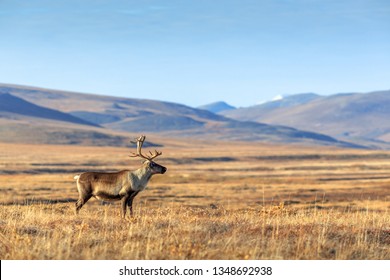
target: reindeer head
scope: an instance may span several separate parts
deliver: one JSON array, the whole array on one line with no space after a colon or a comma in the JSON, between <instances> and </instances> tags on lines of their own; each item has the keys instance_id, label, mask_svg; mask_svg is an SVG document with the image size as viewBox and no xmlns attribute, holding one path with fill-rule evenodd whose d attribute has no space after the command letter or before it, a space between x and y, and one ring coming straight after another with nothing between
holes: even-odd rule
<instances>
[{"instance_id":1,"label":"reindeer head","mask_svg":"<svg viewBox=\"0 0 390 280\"><path fill-rule=\"evenodd\" d=\"M161 155L162 153L163 152L158 152L156 149L154 153L153 153L149 151L149 155L147 156L143 155L142 152L142 146L146 138L147 137L143 135L138 138L135 139L135 141L131 141L131 143L137 144L137 153L132 153L131 157L139 157L145 159L144 164L143 162L144 167L150 169L151 174L164 174L167 170L167 168L154 162L153 159Z\"/></svg>"}]
</instances>

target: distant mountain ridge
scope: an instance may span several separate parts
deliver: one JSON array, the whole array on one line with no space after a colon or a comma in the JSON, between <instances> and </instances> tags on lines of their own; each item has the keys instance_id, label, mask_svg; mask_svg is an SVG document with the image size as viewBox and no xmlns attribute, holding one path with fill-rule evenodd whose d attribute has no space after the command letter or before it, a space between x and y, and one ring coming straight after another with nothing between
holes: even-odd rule
<instances>
[{"instance_id":1,"label":"distant mountain ridge","mask_svg":"<svg viewBox=\"0 0 390 280\"><path fill-rule=\"evenodd\" d=\"M42 131L46 129L49 136L61 135L61 143L81 143L83 134L79 131L85 130L88 137L93 137L94 133L107 143L123 143L123 136L115 136L119 134L128 133L134 134L145 133L155 133L167 137L186 137L202 139L249 141L256 141L272 143L293 143L344 146L342 147L360 147L353 144L341 141L325 135L313 132L300 130L284 126L267 125L262 123L237 121L208 111L193 108L180 104L160 101L87 94L20 86L0 85L0 91L4 92L38 106L48 108L68 114L72 114L75 118L82 119L89 124L94 123L99 125L103 128L94 128L90 126L80 126L78 123L76 135L70 132L77 128L67 125L66 129L62 123L60 127L55 124L56 119L49 120L39 125ZM16 124L5 127L11 121L0 117L4 129L11 135L12 127L16 127ZM23 121L34 125L38 124L29 120L29 116L25 115ZM55 142L58 137L54 137L51 142ZM112 139L108 135L115 135ZM36 115L32 117L42 117ZM19 130L19 134L24 132Z\"/></svg>"},{"instance_id":2,"label":"distant mountain ridge","mask_svg":"<svg viewBox=\"0 0 390 280\"><path fill-rule=\"evenodd\" d=\"M353 141L379 147L387 141L389 141L390 125L388 121L390 118L390 90L365 93L350 93L336 94L328 96L322 96L310 94L303 96L302 95L290 96L284 100L273 101L260 105L223 112L222 115L242 121L252 121L276 125L285 125L299 129L313 131L348 141ZM294 100L299 100L299 102L294 102Z\"/></svg>"},{"instance_id":3,"label":"distant mountain ridge","mask_svg":"<svg viewBox=\"0 0 390 280\"><path fill-rule=\"evenodd\" d=\"M236 107L230 105L223 101L219 101L217 102L216 102L201 106L198 107L198 109L206 110L211 112L214 113L219 113L223 111L226 111L236 109Z\"/></svg>"},{"instance_id":4,"label":"distant mountain ridge","mask_svg":"<svg viewBox=\"0 0 390 280\"><path fill-rule=\"evenodd\" d=\"M266 109L285 108L291 107L299 105L305 104L321 97L320 95L313 93L301 93L299 94L289 95L285 96L281 95L268 102L253 106L253 107Z\"/></svg>"}]
</instances>

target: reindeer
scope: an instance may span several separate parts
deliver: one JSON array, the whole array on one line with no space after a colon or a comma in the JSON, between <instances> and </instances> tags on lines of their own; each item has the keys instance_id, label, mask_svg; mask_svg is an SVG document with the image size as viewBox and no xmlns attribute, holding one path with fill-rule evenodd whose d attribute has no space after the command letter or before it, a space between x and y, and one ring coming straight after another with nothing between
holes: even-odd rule
<instances>
[{"instance_id":1,"label":"reindeer","mask_svg":"<svg viewBox=\"0 0 390 280\"><path fill-rule=\"evenodd\" d=\"M146 137L141 135L139 138L135 139L137 144L137 153L132 153L131 157L139 157L145 159L142 166L135 171L125 170L113 173L93 172L86 172L76 176L74 178L77 182L77 186L79 197L75 205L77 214L84 204L92 197L94 197L100 200L121 200L122 209L121 207L122 218L125 218L126 212L126 204L129 208L131 218L133 215L133 211L132 206L133 200L137 194L145 189L150 178L155 174L164 174L167 170L167 168L156 163L153 160L162 154L156 150L148 156L143 155L141 150Z\"/></svg>"}]
</instances>

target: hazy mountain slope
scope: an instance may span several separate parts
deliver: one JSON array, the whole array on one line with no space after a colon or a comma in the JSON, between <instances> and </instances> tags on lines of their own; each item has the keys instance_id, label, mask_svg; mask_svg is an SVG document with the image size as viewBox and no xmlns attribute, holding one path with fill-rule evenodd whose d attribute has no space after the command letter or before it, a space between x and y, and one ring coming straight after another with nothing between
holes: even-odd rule
<instances>
[{"instance_id":1,"label":"hazy mountain slope","mask_svg":"<svg viewBox=\"0 0 390 280\"><path fill-rule=\"evenodd\" d=\"M238 140L289 143L304 143L325 145L354 146L353 144L344 143L322 134L299 130L283 126L274 126L253 122L241 122L217 115L205 110L197 109L174 103L151 100L134 99L77 93L11 85L0 85L0 91L12 94L36 104L73 114L88 121L97 123L110 130L133 133L157 133L167 136L223 139L224 140Z\"/></svg>"},{"instance_id":2,"label":"hazy mountain slope","mask_svg":"<svg viewBox=\"0 0 390 280\"><path fill-rule=\"evenodd\" d=\"M44 144L86 145L111 146L124 146L129 145L129 139L130 135L124 133L116 132L104 128L100 128L95 124L89 122L66 113L36 105L23 99L4 92L9 92L0 86L0 142Z\"/></svg>"},{"instance_id":3,"label":"hazy mountain slope","mask_svg":"<svg viewBox=\"0 0 390 280\"><path fill-rule=\"evenodd\" d=\"M363 139L382 140L387 139L384 135L390 132L390 124L388 121L390 118L390 91L380 91L364 94L340 94L324 97L316 98L306 103L292 106L284 107L255 106L232 111L225 112L224 115L230 117L240 120L250 120L264 123L290 126L299 129L314 131L337 137L343 137L346 139Z\"/></svg>"},{"instance_id":4,"label":"hazy mountain slope","mask_svg":"<svg viewBox=\"0 0 390 280\"><path fill-rule=\"evenodd\" d=\"M299 94L291 95L279 98L276 100L274 100L250 107L239 108L235 110L226 111L220 113L223 115L235 119L243 121L258 121L264 117L274 113L275 111L279 112L283 112L287 109L297 106L306 104L321 98L321 96L313 93L303 93Z\"/></svg>"},{"instance_id":5,"label":"hazy mountain slope","mask_svg":"<svg viewBox=\"0 0 390 280\"><path fill-rule=\"evenodd\" d=\"M321 97L320 95L313 93L303 93L299 94L289 95L285 96L281 96L276 99L272 100L272 101L257 105L258 108L268 109L283 108L294 107L292 106L302 105L310 102Z\"/></svg>"},{"instance_id":6,"label":"hazy mountain slope","mask_svg":"<svg viewBox=\"0 0 390 280\"><path fill-rule=\"evenodd\" d=\"M217 101L219 102L216 102L198 107L198 109L206 110L209 111L213 113L219 113L223 111L227 111L229 110L236 109L236 108L222 101Z\"/></svg>"},{"instance_id":7,"label":"hazy mountain slope","mask_svg":"<svg viewBox=\"0 0 390 280\"><path fill-rule=\"evenodd\" d=\"M116 128L120 128L122 123L126 123L134 121L141 118L156 116L156 118L163 116L161 115L172 116L181 120L177 122L181 124L177 129L183 129L182 124L189 120L189 126L192 127L194 121L224 121L226 118L204 110L200 110L179 104L161 101L127 98L77 93L36 88L16 86L0 86L0 90L7 91L14 95L39 105L70 113L76 116L96 123L103 124L107 127L114 123Z\"/></svg>"},{"instance_id":8,"label":"hazy mountain slope","mask_svg":"<svg viewBox=\"0 0 390 280\"><path fill-rule=\"evenodd\" d=\"M17 114L21 115L41 118L59 121L68 122L79 124L89 125L98 126L92 123L68 114L55 110L36 105L19 98L7 93L2 93L0 90L0 113L4 113L4 112Z\"/></svg>"},{"instance_id":9,"label":"hazy mountain slope","mask_svg":"<svg viewBox=\"0 0 390 280\"><path fill-rule=\"evenodd\" d=\"M113 132L106 129L64 122L32 117L28 117L21 115L11 114L4 118L0 113L0 142L22 143L41 144L53 144L76 145L112 146L124 146L129 145L129 141L130 135L126 135L122 133Z\"/></svg>"}]
</instances>

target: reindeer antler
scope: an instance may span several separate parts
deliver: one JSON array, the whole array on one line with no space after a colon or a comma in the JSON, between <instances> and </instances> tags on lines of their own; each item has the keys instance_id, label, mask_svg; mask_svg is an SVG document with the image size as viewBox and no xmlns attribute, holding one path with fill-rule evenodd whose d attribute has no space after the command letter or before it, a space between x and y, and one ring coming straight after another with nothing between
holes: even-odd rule
<instances>
[{"instance_id":1,"label":"reindeer antler","mask_svg":"<svg viewBox=\"0 0 390 280\"><path fill-rule=\"evenodd\" d=\"M137 153L131 153L133 154L129 156L132 157L140 157L150 161L159 156L163 153L158 151L156 149L154 153L153 153L149 151L150 156L146 156L142 154L142 146L146 138L146 136L142 135L140 137L135 139L135 141L129 141L132 143L137 144Z\"/></svg>"}]
</instances>

